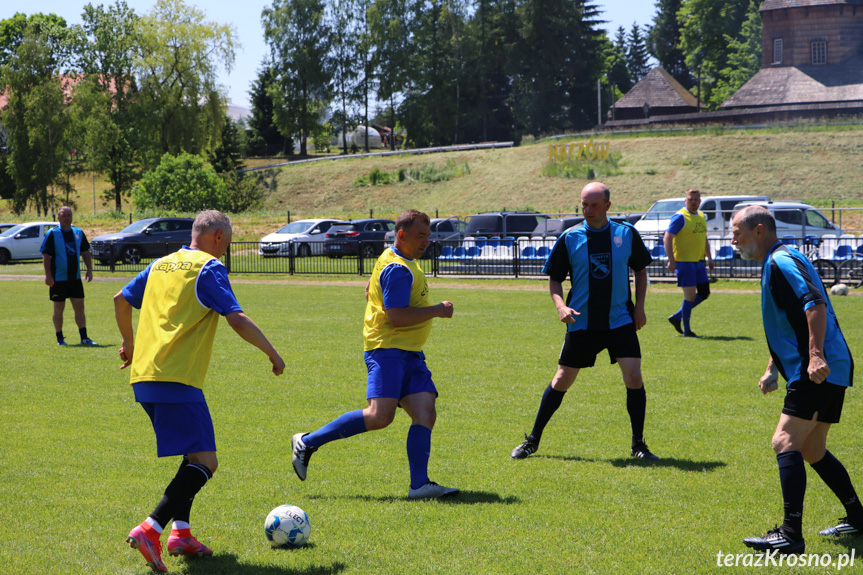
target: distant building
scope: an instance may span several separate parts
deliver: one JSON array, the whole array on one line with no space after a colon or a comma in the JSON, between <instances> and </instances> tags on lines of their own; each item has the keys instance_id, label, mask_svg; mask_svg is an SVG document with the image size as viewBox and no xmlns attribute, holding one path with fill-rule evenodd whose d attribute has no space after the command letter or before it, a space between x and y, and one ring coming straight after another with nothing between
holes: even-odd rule
<instances>
[{"instance_id":1,"label":"distant building","mask_svg":"<svg viewBox=\"0 0 863 575\"><path fill-rule=\"evenodd\" d=\"M762 55L761 70L720 106L723 110L772 107L775 112L815 115L827 113L858 113L863 111L863 0L765 0L760 9L762 20Z\"/></svg>"},{"instance_id":2,"label":"distant building","mask_svg":"<svg viewBox=\"0 0 863 575\"><path fill-rule=\"evenodd\" d=\"M650 103L647 87L641 88L642 81L617 103L616 121L606 123L606 127L629 127L660 123L739 123L841 115L863 114L863 0L764 0L760 9L762 20L762 69L721 105L719 111L702 113L666 112L649 104L649 114L644 113L644 102ZM627 105L621 114L622 103Z\"/></svg>"},{"instance_id":3,"label":"distant building","mask_svg":"<svg viewBox=\"0 0 863 575\"><path fill-rule=\"evenodd\" d=\"M685 88L664 69L660 67L654 68L623 97L615 103L613 109L609 113L609 117L618 120L631 120L648 118L652 116L660 116L693 113L698 112L698 105L697 98Z\"/></svg>"}]
</instances>

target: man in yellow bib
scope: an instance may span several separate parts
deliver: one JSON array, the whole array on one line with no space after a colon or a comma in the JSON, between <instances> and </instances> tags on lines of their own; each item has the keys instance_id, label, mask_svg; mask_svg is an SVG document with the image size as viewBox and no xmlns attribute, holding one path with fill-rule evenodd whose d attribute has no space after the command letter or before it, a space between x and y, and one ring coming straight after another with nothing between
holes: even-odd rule
<instances>
[{"instance_id":1,"label":"man in yellow bib","mask_svg":"<svg viewBox=\"0 0 863 575\"><path fill-rule=\"evenodd\" d=\"M193 225L191 245L153 262L114 297L116 319L123 342L120 353L124 368L131 366L131 382L136 399L150 417L157 439L157 456L183 455L183 461L160 502L146 520L130 532L127 541L133 549L138 549L154 571L167 571L161 557L160 537L164 527L173 518L173 528L168 539L169 555L211 556L212 551L191 535L189 518L194 497L215 472L218 465L213 425L203 393L203 385L220 316L243 338L268 356L275 376L283 373L285 365L281 357L255 323L243 313L232 291L225 268L219 260L226 252L232 236L231 220L225 215L213 209L199 213ZM133 337L132 308L140 309L137 334Z\"/></svg>"},{"instance_id":2,"label":"man in yellow bib","mask_svg":"<svg viewBox=\"0 0 863 575\"><path fill-rule=\"evenodd\" d=\"M365 358L368 371L367 390L368 408L345 413L325 426L311 433L298 433L292 436L292 463L300 480L305 480L311 455L327 442L387 427L393 420L397 409L400 405L413 420L407 436L407 450L410 473L409 499L438 498L455 495L459 490L442 486L430 480L427 473L432 431L436 418L435 403L438 394L426 364L422 349L431 329L433 318L452 318L453 304L447 300L433 306L429 304L427 280L417 261L429 245L430 221L427 215L413 209L402 213L396 222L394 246L384 251L377 261L369 283L363 333Z\"/></svg>"},{"instance_id":3,"label":"man in yellow bib","mask_svg":"<svg viewBox=\"0 0 863 575\"><path fill-rule=\"evenodd\" d=\"M691 189L686 192L685 205L672 218L664 237L664 245L668 260L667 265L669 272L676 273L679 287L683 288L684 298L681 308L667 319L677 331L687 337L698 337L690 328L691 311L710 296L708 269L713 270L713 263L707 238L707 226L704 214L698 209L701 203L700 191ZM708 263L705 267L705 256Z\"/></svg>"}]
</instances>

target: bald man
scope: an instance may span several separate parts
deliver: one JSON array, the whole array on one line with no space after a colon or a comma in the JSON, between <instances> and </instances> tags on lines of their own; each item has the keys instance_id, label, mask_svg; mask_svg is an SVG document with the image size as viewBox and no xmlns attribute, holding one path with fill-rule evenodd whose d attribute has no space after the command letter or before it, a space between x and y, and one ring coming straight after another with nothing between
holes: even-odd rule
<instances>
[{"instance_id":1,"label":"bald man","mask_svg":"<svg viewBox=\"0 0 863 575\"><path fill-rule=\"evenodd\" d=\"M549 276L549 291L561 322L568 327L555 376L544 392L531 434L511 452L511 459L524 459L537 451L543 431L581 369L593 366L598 353L607 348L611 363L619 364L627 392L626 404L632 427L631 456L648 460L658 459L642 440L646 409L646 396L641 373L641 355L637 332L647 323L644 308L647 283L647 266L653 261L638 232L629 224L610 221L606 215L611 205L609 187L594 181L583 188L580 199L585 223L567 231L558 239L542 271ZM629 269L635 273L635 305L630 299ZM571 290L564 301L563 284L568 275L571 280Z\"/></svg>"}]
</instances>

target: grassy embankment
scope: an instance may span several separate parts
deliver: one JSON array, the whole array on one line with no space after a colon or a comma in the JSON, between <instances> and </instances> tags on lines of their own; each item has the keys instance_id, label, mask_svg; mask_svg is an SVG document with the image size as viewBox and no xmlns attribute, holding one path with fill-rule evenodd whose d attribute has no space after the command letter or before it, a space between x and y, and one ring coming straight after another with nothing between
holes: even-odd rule
<instances>
[{"instance_id":1,"label":"grassy embankment","mask_svg":"<svg viewBox=\"0 0 863 575\"><path fill-rule=\"evenodd\" d=\"M292 218L326 216L343 218L367 216L371 209L375 215L393 216L407 206L442 215L466 215L481 211L508 209L532 209L545 212L570 212L575 209L580 188L587 180L544 177L541 173L548 160L548 143L504 149L415 156L364 158L286 166L266 178L277 183L267 194L263 209L236 216L235 240L255 240L284 223L290 210ZM801 200L822 207L863 206L863 187L860 183L863 160L863 126L819 127L811 124L795 128L752 130L741 132L706 130L690 133L596 136L597 140L610 139L612 152L620 154L619 174L602 178L612 189L613 210L643 211L659 198L676 196L692 186L701 189L704 195L733 194L765 194L772 198ZM128 205L124 206L125 215L112 214L99 197L108 186L98 176L95 180L96 209L93 205L94 177L84 173L73 182L78 192L70 198L78 205L77 220L91 235L119 229L128 218ZM353 181L377 168L386 171L444 165L449 159L469 165L470 173L447 181L432 183L401 183L371 187L355 187ZM843 215L843 228L863 228L863 216ZM15 220L4 201L0 206L0 219ZM248 160L248 166L273 164L274 159ZM35 219L35 213L29 213L20 219Z\"/></svg>"}]
</instances>

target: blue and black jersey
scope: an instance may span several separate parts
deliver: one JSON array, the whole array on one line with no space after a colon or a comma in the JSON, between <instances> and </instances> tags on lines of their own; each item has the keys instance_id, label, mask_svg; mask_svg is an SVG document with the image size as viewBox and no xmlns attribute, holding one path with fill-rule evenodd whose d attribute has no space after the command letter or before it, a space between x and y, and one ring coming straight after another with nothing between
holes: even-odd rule
<instances>
[{"instance_id":1,"label":"blue and black jersey","mask_svg":"<svg viewBox=\"0 0 863 575\"><path fill-rule=\"evenodd\" d=\"M89 244L83 231L79 228L73 226L70 230L63 230L58 226L45 234L40 252L51 256L51 273L56 281L80 280L80 259L81 253L89 251Z\"/></svg>"},{"instance_id":2,"label":"blue and black jersey","mask_svg":"<svg viewBox=\"0 0 863 575\"><path fill-rule=\"evenodd\" d=\"M586 330L610 330L632 323L633 306L629 279L629 269L639 272L649 265L652 259L637 230L629 224L610 221L603 228L595 230L584 224L573 228L560 236L541 271L552 279L561 283L570 275L571 289L566 300L569 307L580 313L574 323L568 324L568 331Z\"/></svg>"},{"instance_id":3,"label":"blue and black jersey","mask_svg":"<svg viewBox=\"0 0 863 575\"><path fill-rule=\"evenodd\" d=\"M808 380L809 344L809 330L805 311L816 305L825 304L827 313L827 321L824 348L824 355L831 372L825 381L840 386L851 386L853 378L853 360L829 298L817 272L809 260L796 250L777 241L762 264L762 313L767 342L774 363L785 380L790 384L799 380Z\"/></svg>"}]
</instances>

